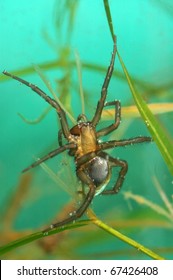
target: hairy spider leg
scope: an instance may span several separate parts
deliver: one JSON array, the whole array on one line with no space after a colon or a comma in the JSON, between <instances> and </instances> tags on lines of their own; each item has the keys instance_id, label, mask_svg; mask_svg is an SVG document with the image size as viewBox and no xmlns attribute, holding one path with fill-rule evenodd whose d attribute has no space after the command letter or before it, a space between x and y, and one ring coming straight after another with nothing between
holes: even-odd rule
<instances>
[{"instance_id":1,"label":"hairy spider leg","mask_svg":"<svg viewBox=\"0 0 173 280\"><path fill-rule=\"evenodd\" d=\"M59 129L58 134L58 142L59 146L62 146L62 136L63 134L62 129Z\"/></svg>"},{"instance_id":2,"label":"hairy spider leg","mask_svg":"<svg viewBox=\"0 0 173 280\"><path fill-rule=\"evenodd\" d=\"M70 131L68 125L65 112L64 111L58 103L58 102L50 97L38 87L37 86L22 79L6 71L3 71L3 75L4 74L24 84L30 88L39 95L48 103L54 108L55 108L58 114L60 121L63 134L66 139L69 139L70 135Z\"/></svg>"},{"instance_id":3,"label":"hairy spider leg","mask_svg":"<svg viewBox=\"0 0 173 280\"><path fill-rule=\"evenodd\" d=\"M91 122L92 122L93 126L96 126L99 121L101 117L102 112L105 102L107 94L107 90L109 85L110 79L111 79L114 67L114 65L115 57L117 49L116 44L116 36L114 36L114 42L113 51L110 64L108 68L104 82L102 88L101 93L101 97L99 101L98 102L95 114Z\"/></svg>"},{"instance_id":4,"label":"hairy spider leg","mask_svg":"<svg viewBox=\"0 0 173 280\"><path fill-rule=\"evenodd\" d=\"M53 224L49 227L43 231L44 233L50 231L51 229L59 227L67 224L68 223L73 222L80 218L85 212L90 204L95 194L96 188L96 187L92 181L92 179L88 176L87 175L83 169L86 167L81 167L76 171L77 175L81 181L88 185L89 189L89 190L84 200L81 205L77 210L72 213L71 213L69 217L59 222Z\"/></svg>"},{"instance_id":5,"label":"hairy spider leg","mask_svg":"<svg viewBox=\"0 0 173 280\"><path fill-rule=\"evenodd\" d=\"M146 142L150 142L153 141L151 137L143 136L139 137L136 137L123 140L113 140L105 142L99 143L98 146L98 150L104 150L112 148L125 146L130 145Z\"/></svg>"},{"instance_id":6,"label":"hairy spider leg","mask_svg":"<svg viewBox=\"0 0 173 280\"><path fill-rule=\"evenodd\" d=\"M25 172L32 168L33 168L39 165L49 159L54 157L63 152L66 150L75 148L76 147L75 143L69 143L63 146L60 146L60 147L50 152L46 155L43 157L39 159L35 162L33 163L22 171L23 172Z\"/></svg>"},{"instance_id":7,"label":"hairy spider leg","mask_svg":"<svg viewBox=\"0 0 173 280\"><path fill-rule=\"evenodd\" d=\"M105 103L104 107L115 105L115 119L114 123L110 125L107 127L101 129L96 132L97 137L105 136L106 135L110 133L114 130L117 129L120 124L121 120L121 105L120 101L116 100L117 101L107 102Z\"/></svg>"},{"instance_id":8,"label":"hairy spider leg","mask_svg":"<svg viewBox=\"0 0 173 280\"><path fill-rule=\"evenodd\" d=\"M128 170L128 165L126 161L114 158L109 155L109 161L111 170L114 167L118 167L122 168L120 169L118 177L116 182L112 189L108 190L103 190L105 191L101 192L101 195L113 194L117 194L121 188L123 184L123 182L125 178L125 176ZM103 157L107 155L106 153L101 153L100 155L104 156Z\"/></svg>"}]
</instances>

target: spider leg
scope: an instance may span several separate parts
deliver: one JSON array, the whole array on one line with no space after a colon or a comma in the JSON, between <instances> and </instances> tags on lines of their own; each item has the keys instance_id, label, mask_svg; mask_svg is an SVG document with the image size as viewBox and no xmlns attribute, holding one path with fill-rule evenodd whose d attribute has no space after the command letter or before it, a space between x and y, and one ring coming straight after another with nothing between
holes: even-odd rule
<instances>
[{"instance_id":1,"label":"spider leg","mask_svg":"<svg viewBox=\"0 0 173 280\"><path fill-rule=\"evenodd\" d=\"M59 129L58 134L58 140L59 146L62 146L62 136L63 132L62 134L62 129Z\"/></svg>"},{"instance_id":2,"label":"spider leg","mask_svg":"<svg viewBox=\"0 0 173 280\"><path fill-rule=\"evenodd\" d=\"M84 171L83 168L79 168L77 171L77 175L81 181L88 185L89 189L88 193L87 194L84 198L84 200L80 207L75 211L72 213L70 213L70 216L62 221L56 223L51 225L51 226L44 230L43 232L47 232L54 228L56 228L67 224L71 222L73 222L80 218L85 212L90 204L95 194L96 187L92 181L87 175Z\"/></svg>"},{"instance_id":3,"label":"spider leg","mask_svg":"<svg viewBox=\"0 0 173 280\"><path fill-rule=\"evenodd\" d=\"M68 149L72 149L76 147L77 146L73 143L69 143L56 149L52 151L43 157L32 164L28 167L23 170L22 172L25 172L32 168L36 167L37 166L43 162L63 152Z\"/></svg>"},{"instance_id":4,"label":"spider leg","mask_svg":"<svg viewBox=\"0 0 173 280\"><path fill-rule=\"evenodd\" d=\"M93 126L96 126L99 121L101 117L102 112L105 102L107 94L107 90L109 85L110 79L111 79L114 67L114 64L117 47L116 49L116 36L114 36L114 42L113 51L110 64L107 70L106 76L102 87L101 93L101 97L99 101L98 102L95 114L91 122L92 122Z\"/></svg>"},{"instance_id":5,"label":"spider leg","mask_svg":"<svg viewBox=\"0 0 173 280\"><path fill-rule=\"evenodd\" d=\"M67 121L65 112L64 111L58 103L58 102L50 97L38 87L37 86L22 79L6 71L3 71L3 75L4 74L22 83L29 87L35 92L39 95L48 103L54 108L55 108L58 114L60 121L63 133L65 138L68 139L69 139L70 133Z\"/></svg>"},{"instance_id":6,"label":"spider leg","mask_svg":"<svg viewBox=\"0 0 173 280\"><path fill-rule=\"evenodd\" d=\"M98 146L97 150L104 150L112 148L125 146L130 145L146 142L151 142L153 138L145 136L140 136L142 137L136 137L124 140L115 140L99 143Z\"/></svg>"},{"instance_id":7,"label":"spider leg","mask_svg":"<svg viewBox=\"0 0 173 280\"><path fill-rule=\"evenodd\" d=\"M116 100L117 101L107 102L105 103L104 107L115 105L115 122L107 127L104 128L97 131L97 138L101 136L104 136L108 134L114 130L117 129L120 123L121 119L121 106L120 101Z\"/></svg>"},{"instance_id":8,"label":"spider leg","mask_svg":"<svg viewBox=\"0 0 173 280\"><path fill-rule=\"evenodd\" d=\"M128 170L128 165L126 161L114 158L110 156L109 155L109 160L110 166L111 168L115 167L119 167L121 168L119 173L118 178L115 184L112 189L108 190L104 190L101 194L105 195L110 194L117 194L122 186L125 178L125 176Z\"/></svg>"}]
</instances>

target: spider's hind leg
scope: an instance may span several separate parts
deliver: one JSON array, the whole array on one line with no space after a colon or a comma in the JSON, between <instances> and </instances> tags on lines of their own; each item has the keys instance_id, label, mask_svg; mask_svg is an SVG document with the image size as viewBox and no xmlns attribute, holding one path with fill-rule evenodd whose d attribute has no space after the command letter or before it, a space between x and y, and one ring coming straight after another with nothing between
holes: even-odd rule
<instances>
[{"instance_id":1,"label":"spider's hind leg","mask_svg":"<svg viewBox=\"0 0 173 280\"><path fill-rule=\"evenodd\" d=\"M111 168L115 167L119 167L121 168L119 172L118 178L115 184L112 189L108 190L104 190L101 194L107 195L108 194L117 194L121 188L123 184L125 177L126 174L128 170L128 165L126 161L114 158L110 156L109 157L110 166Z\"/></svg>"},{"instance_id":2,"label":"spider's hind leg","mask_svg":"<svg viewBox=\"0 0 173 280\"><path fill-rule=\"evenodd\" d=\"M89 189L89 190L85 197L84 195L84 199L83 201L77 210L72 213L69 214L71 215L67 218L61 221L51 225L51 226L43 231L45 234L45 232L49 232L51 229L63 226L67 224L75 221L81 217L85 212L89 206L95 194L96 188L96 187L92 181L83 170L83 168L79 168L77 171L77 175L81 181L88 185Z\"/></svg>"}]
</instances>

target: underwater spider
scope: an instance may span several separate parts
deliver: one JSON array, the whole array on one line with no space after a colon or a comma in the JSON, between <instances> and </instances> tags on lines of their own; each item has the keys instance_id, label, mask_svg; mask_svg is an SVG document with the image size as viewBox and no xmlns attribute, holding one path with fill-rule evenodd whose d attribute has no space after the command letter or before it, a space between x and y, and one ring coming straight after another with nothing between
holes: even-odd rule
<instances>
[{"instance_id":1,"label":"underwater spider","mask_svg":"<svg viewBox=\"0 0 173 280\"><path fill-rule=\"evenodd\" d=\"M83 201L77 210L73 212L70 216L63 220L54 224L52 224L48 230L57 227L62 226L81 217L89 206L95 195L102 194L117 194L121 187L128 169L128 165L126 161L111 157L111 156L104 152L104 150L144 142L149 142L153 139L149 137L137 137L124 140L115 140L104 142L100 142L98 138L106 135L117 129L120 123L121 113L121 106L119 101L106 102L107 91L113 71L116 52L116 37L114 37L114 43L112 56L101 91L101 96L98 102L95 113L91 121L88 121L84 113L78 116L76 125L70 129L67 122L66 114L57 101L56 101L47 95L39 88L35 85L24 80L5 71L2 73L26 85L39 95L57 111L61 126L58 136L59 147L35 162L22 171L24 172L57 155L67 150L69 151L69 155L74 157L76 168L76 175L83 184L88 186L88 192L86 195L83 193L84 198ZM103 108L108 107L109 106L115 106L115 116L114 123L106 127L96 131L96 127L100 120ZM112 167L119 167L120 169L118 177L113 188L109 190L104 190L110 180ZM62 134L67 141L66 145L62 145Z\"/></svg>"}]
</instances>

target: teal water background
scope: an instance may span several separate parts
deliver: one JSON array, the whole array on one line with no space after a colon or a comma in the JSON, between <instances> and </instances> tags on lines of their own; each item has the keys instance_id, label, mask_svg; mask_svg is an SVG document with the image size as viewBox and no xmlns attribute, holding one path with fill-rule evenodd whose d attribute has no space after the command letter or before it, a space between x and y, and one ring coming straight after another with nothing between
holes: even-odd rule
<instances>
[{"instance_id":1,"label":"teal water background","mask_svg":"<svg viewBox=\"0 0 173 280\"><path fill-rule=\"evenodd\" d=\"M76 1L77 5L74 22L69 33L67 27L67 13L62 8L64 1L15 1L7 0L0 3L0 33L1 37L0 50L0 65L1 71L6 70L10 72L27 67L57 60L62 49L67 45L70 49L70 59L74 61L75 57L74 51L77 50L80 56L81 62L87 62L107 67L110 61L113 46L102 1L94 0ZM137 86L145 97L147 102L172 102L172 91L171 87L173 59L173 7L171 1L133 1L110 1L110 5L114 27L117 37L118 48L131 76L148 84L162 89L155 93L141 86ZM26 167L37 157L46 153L57 145L57 121L55 112L52 110L43 121L36 125L28 125L17 115L18 111L30 120L37 118L47 106L43 100L24 86L9 78L0 84L0 129L1 133L0 158L0 205L3 212L11 194L15 192L20 179L22 169ZM161 201L152 181L153 175L157 178L170 199L173 192L172 178L155 144L147 144L111 152L112 156L117 156L129 162L129 171L122 191L132 191L156 202ZM15 230L38 229L51 222L51 218L70 200L45 173L38 167L34 172L31 189L26 200L22 202L22 207L13 224ZM147 213L148 209L135 204L129 205L124 198L121 193L116 197L98 197L92 206L101 219L110 209L112 222L115 213L115 220L122 216L135 215L142 210ZM151 229L134 229L130 232L131 236L147 246L173 248L172 231L156 227ZM82 68L83 87L87 94L86 109L88 116L92 116L98 100L104 78L104 73L88 70ZM111 80L107 100L121 99L122 106L134 105L127 83L117 77ZM122 117L121 128L112 137L121 137L126 138L149 134L141 119L130 120ZM62 69L50 69L44 72L55 91L57 86L56 82L63 77ZM81 103L77 93L78 87L71 89L72 99L72 107L75 117L81 112ZM169 113L158 117L169 134L173 136L172 124L173 120L173 114ZM33 71L32 73L21 77L36 84L50 94L37 73ZM50 165L54 170L63 168L58 158L51 161ZM107 251L112 247L113 240L109 240L101 247ZM74 67L71 79L78 85L77 71ZM58 29L55 23L58 14L62 23ZM116 58L115 69L122 72L118 59ZM95 245L90 251L98 251L98 244ZM86 248L81 253L81 258L85 258ZM122 243L118 242L115 247L121 249ZM118 258L115 253L111 258ZM109 222L108 214L105 221ZM76 172L72 168L72 173ZM30 258L29 254L26 258Z\"/></svg>"}]
</instances>

